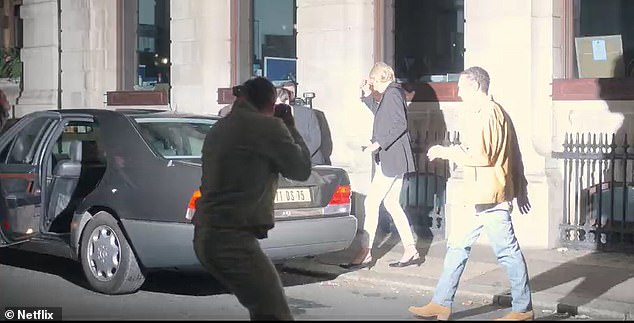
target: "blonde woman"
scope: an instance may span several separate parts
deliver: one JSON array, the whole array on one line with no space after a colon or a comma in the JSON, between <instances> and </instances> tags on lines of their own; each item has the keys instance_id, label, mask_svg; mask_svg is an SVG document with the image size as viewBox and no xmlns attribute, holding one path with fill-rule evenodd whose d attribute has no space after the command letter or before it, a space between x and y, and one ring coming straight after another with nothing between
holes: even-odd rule
<instances>
[{"instance_id":1,"label":"blonde woman","mask_svg":"<svg viewBox=\"0 0 634 323\"><path fill-rule=\"evenodd\" d=\"M347 267L362 267L369 266L372 262L371 249L373 245L378 223L380 205L382 202L392 218L400 236L404 247L403 255L399 261L390 264L391 267L403 267L414 264L420 264L420 257L415 246L415 240L407 217L400 204L400 197L404 174L415 171L415 167L408 129L405 92L400 85L396 83L393 69L385 63L379 62L374 65L369 74L369 78L363 82L361 99L372 112L374 116L371 144L363 150L371 154L373 161L373 176L370 189L365 201L365 219L364 224L365 238L360 252ZM373 90L383 95L379 103L372 96Z\"/></svg>"}]
</instances>

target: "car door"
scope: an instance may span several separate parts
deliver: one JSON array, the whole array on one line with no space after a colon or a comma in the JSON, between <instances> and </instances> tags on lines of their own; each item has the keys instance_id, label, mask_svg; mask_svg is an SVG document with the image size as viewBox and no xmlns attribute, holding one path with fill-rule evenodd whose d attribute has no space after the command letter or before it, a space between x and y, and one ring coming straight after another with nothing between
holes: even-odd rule
<instances>
[{"instance_id":1,"label":"car door","mask_svg":"<svg viewBox=\"0 0 634 323\"><path fill-rule=\"evenodd\" d=\"M71 219L76 207L83 199L88 194L97 186L105 171L105 155L102 149L102 144L98 124L89 116L72 116L65 117L61 124L54 131L47 149L43 152L42 175L46 176L47 180L44 189L46 193L43 198L43 225L42 229L46 232L63 233L69 232Z\"/></svg>"},{"instance_id":2,"label":"car door","mask_svg":"<svg viewBox=\"0 0 634 323\"><path fill-rule=\"evenodd\" d=\"M42 209L42 177L39 172L39 166L41 153L59 116L54 113L37 113L31 116L26 117L0 137L0 209L1 237L5 244L24 241L40 233L40 220Z\"/></svg>"}]
</instances>

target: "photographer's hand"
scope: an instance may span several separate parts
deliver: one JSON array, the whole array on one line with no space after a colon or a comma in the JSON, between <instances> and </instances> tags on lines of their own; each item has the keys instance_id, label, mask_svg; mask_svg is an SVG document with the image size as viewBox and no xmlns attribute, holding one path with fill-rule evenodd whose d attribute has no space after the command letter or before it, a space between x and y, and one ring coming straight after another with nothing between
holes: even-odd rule
<instances>
[{"instance_id":1,"label":"photographer's hand","mask_svg":"<svg viewBox=\"0 0 634 323\"><path fill-rule=\"evenodd\" d=\"M295 125L295 123L294 118L292 114L289 109L288 113L284 114L284 115L282 118L283 122L288 126L290 127L290 126L294 127Z\"/></svg>"},{"instance_id":2,"label":"photographer's hand","mask_svg":"<svg viewBox=\"0 0 634 323\"><path fill-rule=\"evenodd\" d=\"M292 109L289 105L283 104L277 104L275 108L275 113L274 115L279 118L288 126L295 126L294 118L292 114Z\"/></svg>"}]
</instances>

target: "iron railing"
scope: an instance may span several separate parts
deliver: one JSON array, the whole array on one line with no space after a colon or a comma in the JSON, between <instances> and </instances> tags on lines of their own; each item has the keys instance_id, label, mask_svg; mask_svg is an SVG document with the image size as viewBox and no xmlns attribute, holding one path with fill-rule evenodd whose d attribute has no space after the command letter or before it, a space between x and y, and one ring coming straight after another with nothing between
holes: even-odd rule
<instances>
[{"instance_id":1,"label":"iron railing","mask_svg":"<svg viewBox=\"0 0 634 323\"><path fill-rule=\"evenodd\" d=\"M634 146L628 144L627 135L622 136L622 141L613 133L610 140L608 134L572 134L566 133L562 152L553 152L553 158L562 159L564 164L563 185L563 214L560 226L560 237L562 244L567 246L605 250L634 251L634 150Z\"/></svg>"},{"instance_id":2,"label":"iron railing","mask_svg":"<svg viewBox=\"0 0 634 323\"><path fill-rule=\"evenodd\" d=\"M446 184L450 175L449 164L444 160L435 160L430 162L426 155L429 147L438 144L446 146L453 144L459 144L459 132L443 132L417 131L411 135L411 144L417 168L417 172L405 174L403 189L401 195L401 202L410 220L410 224L414 227L419 235L431 235L436 238L444 237L445 225Z\"/></svg>"}]
</instances>

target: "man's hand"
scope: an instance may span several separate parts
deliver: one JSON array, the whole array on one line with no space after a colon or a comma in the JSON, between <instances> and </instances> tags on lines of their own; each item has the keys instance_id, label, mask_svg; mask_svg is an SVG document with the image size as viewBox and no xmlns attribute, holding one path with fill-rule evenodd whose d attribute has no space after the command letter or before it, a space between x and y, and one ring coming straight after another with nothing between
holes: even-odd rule
<instances>
[{"instance_id":1,"label":"man's hand","mask_svg":"<svg viewBox=\"0 0 634 323\"><path fill-rule=\"evenodd\" d=\"M447 152L447 148L440 145L435 145L431 147L428 150L427 154L429 161L432 161L438 158L439 159L448 159Z\"/></svg>"},{"instance_id":2,"label":"man's hand","mask_svg":"<svg viewBox=\"0 0 634 323\"><path fill-rule=\"evenodd\" d=\"M276 104L275 109L274 116L279 118L282 119L284 123L288 126L294 126L295 122L294 123L294 118L292 114L292 109L289 105L285 104Z\"/></svg>"},{"instance_id":3,"label":"man's hand","mask_svg":"<svg viewBox=\"0 0 634 323\"><path fill-rule=\"evenodd\" d=\"M519 208L521 214L526 214L530 211L531 207L531 205L530 203L527 195L522 195L524 196L519 196L517 197L517 201Z\"/></svg>"},{"instance_id":4,"label":"man's hand","mask_svg":"<svg viewBox=\"0 0 634 323\"><path fill-rule=\"evenodd\" d=\"M525 187L521 189L521 190L517 195L517 201L516 199L521 214L526 214L530 211L531 207L531 206L530 202L528 198L528 194L525 188Z\"/></svg>"},{"instance_id":5,"label":"man's hand","mask_svg":"<svg viewBox=\"0 0 634 323\"><path fill-rule=\"evenodd\" d=\"M379 142L376 142L372 143L368 146L362 146L362 151L372 153L376 151L376 150L380 148L380 145L377 143Z\"/></svg>"}]
</instances>

